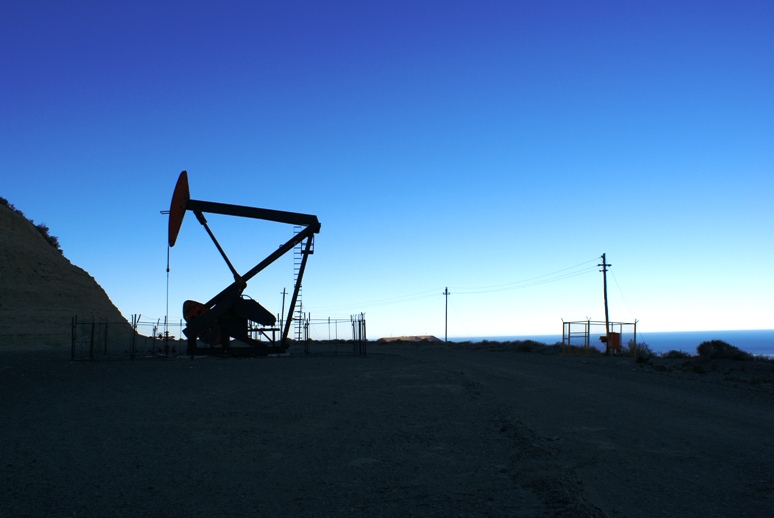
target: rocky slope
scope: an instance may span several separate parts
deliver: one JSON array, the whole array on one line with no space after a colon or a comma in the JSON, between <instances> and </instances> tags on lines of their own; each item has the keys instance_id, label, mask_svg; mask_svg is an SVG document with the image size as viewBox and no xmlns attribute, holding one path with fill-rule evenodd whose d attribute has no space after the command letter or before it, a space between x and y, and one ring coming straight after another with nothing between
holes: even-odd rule
<instances>
[{"instance_id":1,"label":"rocky slope","mask_svg":"<svg viewBox=\"0 0 774 518\"><path fill-rule=\"evenodd\" d=\"M0 203L0 347L23 347L28 348L45 346L70 347L72 317L76 315L81 319L93 319L119 323L120 332L129 332L129 325L101 287L88 273L74 265L59 251L49 243L26 217L10 207Z\"/></svg>"}]
</instances>

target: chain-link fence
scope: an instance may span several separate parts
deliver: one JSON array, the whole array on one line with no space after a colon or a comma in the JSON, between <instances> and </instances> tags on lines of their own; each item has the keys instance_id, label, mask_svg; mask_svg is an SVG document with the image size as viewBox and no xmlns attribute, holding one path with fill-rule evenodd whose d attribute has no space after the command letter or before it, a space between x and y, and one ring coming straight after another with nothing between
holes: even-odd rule
<instances>
[{"instance_id":1,"label":"chain-link fence","mask_svg":"<svg viewBox=\"0 0 774 518\"><path fill-rule=\"evenodd\" d=\"M187 351L187 339L181 336L185 322L167 323L161 320L141 320L138 315L133 315L131 323L124 322L112 322L101 318L76 316L72 318L71 345L71 360L105 360L114 359L163 358L185 355ZM361 313L346 319L324 319L312 320L306 315L301 323L302 335L300 340L291 340L287 354L366 355L367 345L365 313ZM273 341L279 339L278 333L256 333L253 339ZM237 341L233 347L239 347ZM270 331L280 331L274 328Z\"/></svg>"},{"instance_id":2,"label":"chain-link fence","mask_svg":"<svg viewBox=\"0 0 774 518\"><path fill-rule=\"evenodd\" d=\"M127 321L113 322L101 318L73 316L71 327L71 360L82 360L134 359L144 357L169 356L186 352L177 338L170 329L182 329L182 323L164 326L158 321L141 321L138 316L133 316L131 325Z\"/></svg>"}]
</instances>

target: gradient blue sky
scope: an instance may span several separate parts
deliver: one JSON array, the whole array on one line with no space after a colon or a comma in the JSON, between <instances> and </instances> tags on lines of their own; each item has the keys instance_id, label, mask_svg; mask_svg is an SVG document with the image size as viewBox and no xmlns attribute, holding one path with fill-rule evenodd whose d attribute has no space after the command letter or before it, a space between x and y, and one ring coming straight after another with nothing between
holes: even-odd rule
<instances>
[{"instance_id":1,"label":"gradient blue sky","mask_svg":"<svg viewBox=\"0 0 774 518\"><path fill-rule=\"evenodd\" d=\"M5 1L0 9L0 194L59 238L66 257L95 277L126 317L163 318L166 310L166 215L178 172L188 169L192 198L316 214L322 223L304 283L302 302L313 318L343 318L365 311L370 337L444 332L444 287L449 286L449 337L561 333L561 320L604 319L599 255L607 252L611 319L640 322L641 331L774 328L774 206L774 2L427 1L351 2L38 1ZM230 273L202 228L189 213L171 257L169 319L180 320L184 299L208 300L231 281ZM212 215L210 226L239 270L245 272L293 234L290 226ZM294 277L290 254L251 281L246 292L277 314Z\"/></svg>"}]
</instances>

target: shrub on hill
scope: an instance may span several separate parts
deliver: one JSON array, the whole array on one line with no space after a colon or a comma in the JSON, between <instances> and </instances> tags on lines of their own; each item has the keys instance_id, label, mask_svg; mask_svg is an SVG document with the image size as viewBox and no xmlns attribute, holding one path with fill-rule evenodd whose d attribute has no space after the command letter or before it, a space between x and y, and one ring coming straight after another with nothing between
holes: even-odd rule
<instances>
[{"instance_id":1,"label":"shrub on hill","mask_svg":"<svg viewBox=\"0 0 774 518\"><path fill-rule=\"evenodd\" d=\"M39 224L35 224L33 220L29 218L27 218L35 227L38 232L42 235L51 246L61 253L63 253L57 237L50 234L49 231L49 227L43 223ZM20 215L24 216L23 212L10 203L4 198L0 197L0 203Z\"/></svg>"},{"instance_id":2,"label":"shrub on hill","mask_svg":"<svg viewBox=\"0 0 774 518\"><path fill-rule=\"evenodd\" d=\"M52 235L50 235L48 226L42 223L34 226L38 231L47 241L54 248L61 253L63 253L57 237Z\"/></svg>"},{"instance_id":3,"label":"shrub on hill","mask_svg":"<svg viewBox=\"0 0 774 518\"><path fill-rule=\"evenodd\" d=\"M546 344L532 340L524 340L522 341L515 341L516 350L520 352L531 352L544 349L546 346Z\"/></svg>"},{"instance_id":4,"label":"shrub on hill","mask_svg":"<svg viewBox=\"0 0 774 518\"><path fill-rule=\"evenodd\" d=\"M630 339L627 344L626 352L624 353L630 356L635 356L639 359L648 359L654 357L655 355L646 342L635 343L634 340Z\"/></svg>"},{"instance_id":5,"label":"shrub on hill","mask_svg":"<svg viewBox=\"0 0 774 518\"><path fill-rule=\"evenodd\" d=\"M719 359L744 360L750 358L749 354L732 345L720 340L703 341L697 348L697 352L700 358L706 360Z\"/></svg>"},{"instance_id":6,"label":"shrub on hill","mask_svg":"<svg viewBox=\"0 0 774 518\"><path fill-rule=\"evenodd\" d=\"M687 359L691 358L691 355L685 352L676 350L671 350L666 353L662 356L667 359Z\"/></svg>"}]
</instances>

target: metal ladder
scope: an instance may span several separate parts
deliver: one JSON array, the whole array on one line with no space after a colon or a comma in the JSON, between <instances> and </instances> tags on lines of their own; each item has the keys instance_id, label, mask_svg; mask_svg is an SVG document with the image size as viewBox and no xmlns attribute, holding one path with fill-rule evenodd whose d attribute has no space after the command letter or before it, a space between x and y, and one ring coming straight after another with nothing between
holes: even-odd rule
<instances>
[{"instance_id":1,"label":"metal ladder","mask_svg":"<svg viewBox=\"0 0 774 518\"><path fill-rule=\"evenodd\" d=\"M299 286L294 318L295 322L295 341L301 341L303 337L303 323L304 319L302 297L302 287ZM304 242L302 241L295 245L293 259L294 267L294 285L298 282L304 248ZM294 226L294 235L296 235L303 230L303 226Z\"/></svg>"}]
</instances>

